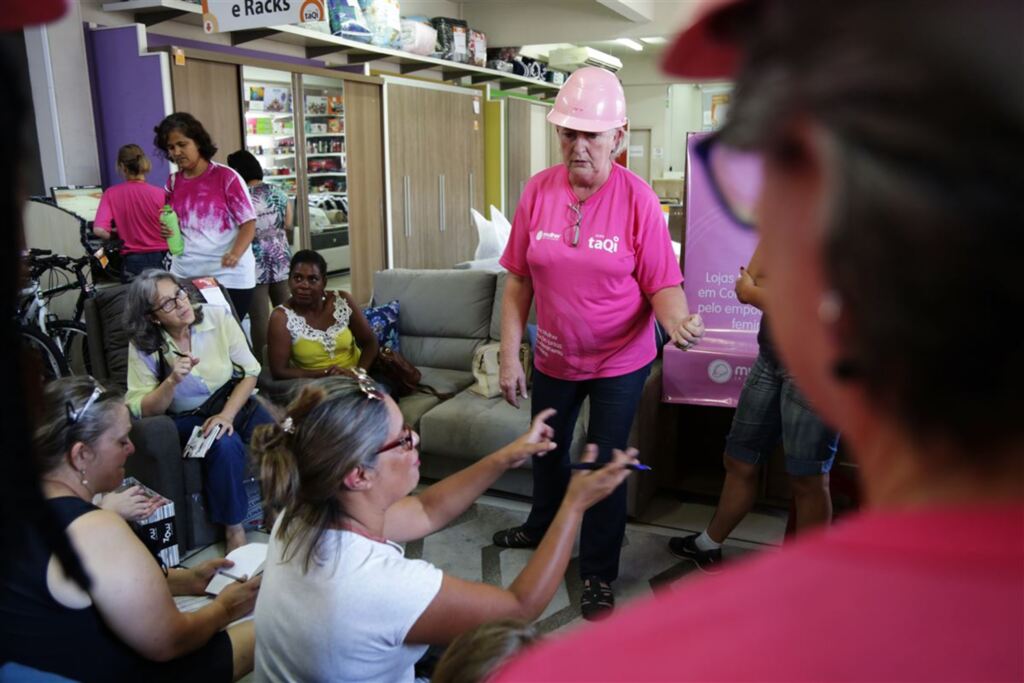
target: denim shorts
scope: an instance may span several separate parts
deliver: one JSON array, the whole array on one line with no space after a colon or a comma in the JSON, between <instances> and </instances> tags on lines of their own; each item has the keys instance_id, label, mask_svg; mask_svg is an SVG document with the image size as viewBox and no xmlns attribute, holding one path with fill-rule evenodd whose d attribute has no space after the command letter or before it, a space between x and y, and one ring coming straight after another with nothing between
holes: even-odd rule
<instances>
[{"instance_id":1,"label":"denim shorts","mask_svg":"<svg viewBox=\"0 0 1024 683\"><path fill-rule=\"evenodd\" d=\"M798 390L791 376L779 363L763 354L759 354L752 367L743 387L726 444L726 454L735 459L753 464L760 464L769 456L781 438L785 452L786 472L793 476L807 476L828 473L832 467L839 439L838 434L826 427L811 409L807 401Z\"/></svg>"}]
</instances>

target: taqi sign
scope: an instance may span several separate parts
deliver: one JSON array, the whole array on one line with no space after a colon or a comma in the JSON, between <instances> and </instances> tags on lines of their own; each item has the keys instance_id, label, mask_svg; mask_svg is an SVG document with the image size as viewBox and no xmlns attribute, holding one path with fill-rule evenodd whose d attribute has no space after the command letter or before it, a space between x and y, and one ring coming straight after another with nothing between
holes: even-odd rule
<instances>
[{"instance_id":1,"label":"taqi sign","mask_svg":"<svg viewBox=\"0 0 1024 683\"><path fill-rule=\"evenodd\" d=\"M204 29L206 33L222 32L312 21L326 21L325 0L202 0Z\"/></svg>"}]
</instances>

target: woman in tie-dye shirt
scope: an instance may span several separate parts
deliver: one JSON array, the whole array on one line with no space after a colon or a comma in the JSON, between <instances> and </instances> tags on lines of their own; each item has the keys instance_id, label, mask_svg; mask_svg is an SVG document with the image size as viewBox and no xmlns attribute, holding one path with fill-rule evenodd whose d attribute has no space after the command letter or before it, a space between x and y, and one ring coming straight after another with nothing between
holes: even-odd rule
<instances>
[{"instance_id":1,"label":"woman in tie-dye shirt","mask_svg":"<svg viewBox=\"0 0 1024 683\"><path fill-rule=\"evenodd\" d=\"M189 113L179 112L168 116L155 129L156 135L154 143L179 170L169 178L166 188L169 203L176 213L185 243L184 253L172 258L171 272L182 278L213 276L226 288L240 320L248 313L256 281L254 256L250 246L255 234L256 215L245 184L236 171L212 160L217 148L200 122Z\"/></svg>"},{"instance_id":2,"label":"woman in tie-dye shirt","mask_svg":"<svg viewBox=\"0 0 1024 683\"><path fill-rule=\"evenodd\" d=\"M281 189L272 184L263 181L264 172L257 158L247 150L238 150L227 157L228 165L237 172L247 184L256 214L255 238L252 244L256 265L256 285L250 309L251 337L257 357L261 358L266 343L270 309L284 303L289 297L288 279L291 254L290 242L294 225L292 201Z\"/></svg>"}]
</instances>

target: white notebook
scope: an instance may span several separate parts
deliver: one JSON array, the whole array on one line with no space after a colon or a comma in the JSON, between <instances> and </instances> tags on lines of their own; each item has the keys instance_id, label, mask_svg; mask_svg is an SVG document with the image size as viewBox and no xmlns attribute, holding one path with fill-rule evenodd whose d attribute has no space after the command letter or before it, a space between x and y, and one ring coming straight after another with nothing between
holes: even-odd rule
<instances>
[{"instance_id":1,"label":"white notebook","mask_svg":"<svg viewBox=\"0 0 1024 683\"><path fill-rule=\"evenodd\" d=\"M220 569L211 580L205 589L208 594L217 595L226 587L237 581L244 581L257 575L262 572L268 549L268 544L255 542L244 545L229 553L226 558L234 562L234 566Z\"/></svg>"}]
</instances>

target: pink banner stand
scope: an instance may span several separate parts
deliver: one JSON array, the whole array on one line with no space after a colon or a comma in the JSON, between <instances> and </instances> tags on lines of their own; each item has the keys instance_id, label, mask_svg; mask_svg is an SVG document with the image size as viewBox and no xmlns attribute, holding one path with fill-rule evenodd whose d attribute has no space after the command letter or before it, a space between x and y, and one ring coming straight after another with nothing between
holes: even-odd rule
<instances>
[{"instance_id":1,"label":"pink banner stand","mask_svg":"<svg viewBox=\"0 0 1024 683\"><path fill-rule=\"evenodd\" d=\"M761 315L760 310L737 301L734 289L740 266L746 266L756 246L757 237L754 232L735 223L720 206L701 164L693 159L693 147L707 134L689 134L687 143L685 263L683 270L685 277L684 289L691 311L701 314L707 329L704 339L692 350L682 351L670 344L664 348L663 402L730 407L735 407L744 379L758 352L756 337Z\"/></svg>"}]
</instances>

